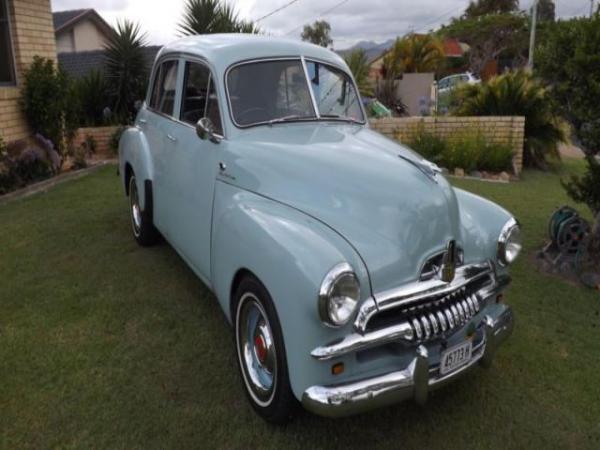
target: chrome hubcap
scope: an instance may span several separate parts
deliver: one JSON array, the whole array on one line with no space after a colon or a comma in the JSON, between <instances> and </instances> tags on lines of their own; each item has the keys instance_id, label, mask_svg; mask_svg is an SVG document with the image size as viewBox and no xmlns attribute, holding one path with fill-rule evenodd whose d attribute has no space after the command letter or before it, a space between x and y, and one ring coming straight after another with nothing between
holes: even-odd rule
<instances>
[{"instance_id":1,"label":"chrome hubcap","mask_svg":"<svg viewBox=\"0 0 600 450\"><path fill-rule=\"evenodd\" d=\"M237 322L237 335L238 353L243 370L244 380L252 397L259 405L266 406L271 402L275 389L277 371L276 354L272 333L265 311L253 293L247 293L242 296L238 307Z\"/></svg>"},{"instance_id":2,"label":"chrome hubcap","mask_svg":"<svg viewBox=\"0 0 600 450\"><path fill-rule=\"evenodd\" d=\"M141 210L139 204L139 200L135 177L131 177L130 182L129 191L130 195L131 213L131 219L133 231L135 236L139 236L142 220Z\"/></svg>"}]
</instances>

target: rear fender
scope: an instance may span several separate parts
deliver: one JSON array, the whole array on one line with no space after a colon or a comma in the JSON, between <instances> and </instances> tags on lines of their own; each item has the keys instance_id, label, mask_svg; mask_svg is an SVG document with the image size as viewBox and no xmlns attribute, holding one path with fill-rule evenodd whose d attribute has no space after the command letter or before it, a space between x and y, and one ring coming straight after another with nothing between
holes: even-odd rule
<instances>
[{"instance_id":1,"label":"rear fender","mask_svg":"<svg viewBox=\"0 0 600 450\"><path fill-rule=\"evenodd\" d=\"M128 188L126 179L127 173L127 165L129 165L135 174L137 187L139 193L141 207L145 210L145 199L148 198L146 191L147 180L152 181L154 178L154 167L147 139L144 133L138 127L131 127L123 132L119 144L119 171L121 178L122 185L126 193Z\"/></svg>"}]
</instances>

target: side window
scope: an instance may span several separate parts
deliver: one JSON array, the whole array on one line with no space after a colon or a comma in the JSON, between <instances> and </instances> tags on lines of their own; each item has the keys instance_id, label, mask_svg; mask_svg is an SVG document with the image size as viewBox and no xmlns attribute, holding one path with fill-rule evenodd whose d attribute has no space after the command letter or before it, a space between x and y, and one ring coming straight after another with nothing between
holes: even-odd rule
<instances>
[{"instance_id":1,"label":"side window","mask_svg":"<svg viewBox=\"0 0 600 450\"><path fill-rule=\"evenodd\" d=\"M208 85L210 77L210 71L204 65L195 63L187 62L185 69L184 81L182 93L182 100L180 116L181 121L194 125L205 116L206 107L208 95Z\"/></svg>"},{"instance_id":2,"label":"side window","mask_svg":"<svg viewBox=\"0 0 600 450\"><path fill-rule=\"evenodd\" d=\"M216 94L215 85L208 68L202 64L187 61L185 69L180 116L181 121L189 124L194 125L203 117L207 117L212 121L216 134L223 135L217 92Z\"/></svg>"},{"instance_id":3,"label":"side window","mask_svg":"<svg viewBox=\"0 0 600 450\"><path fill-rule=\"evenodd\" d=\"M154 82L150 104L150 107L162 113L169 115L173 115L176 90L177 73L178 61L165 61L157 70Z\"/></svg>"}]
</instances>

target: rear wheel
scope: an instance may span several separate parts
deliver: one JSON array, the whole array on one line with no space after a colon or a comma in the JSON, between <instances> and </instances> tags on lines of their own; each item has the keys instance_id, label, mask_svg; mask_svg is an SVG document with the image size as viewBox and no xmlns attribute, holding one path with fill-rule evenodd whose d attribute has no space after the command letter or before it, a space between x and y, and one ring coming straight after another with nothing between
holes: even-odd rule
<instances>
[{"instance_id":1,"label":"rear wheel","mask_svg":"<svg viewBox=\"0 0 600 450\"><path fill-rule=\"evenodd\" d=\"M144 210L141 209L139 198L139 192L137 188L136 175L132 174L129 180L129 189L130 211L131 224L134 237L140 246L150 246L158 242L159 234L153 224L151 211L148 207Z\"/></svg>"},{"instance_id":2,"label":"rear wheel","mask_svg":"<svg viewBox=\"0 0 600 450\"><path fill-rule=\"evenodd\" d=\"M240 283L235 296L235 322L236 346L239 367L248 399L257 413L269 422L281 424L290 420L296 407L297 403L290 386L284 345L279 321L270 296L262 284L253 277L247 277Z\"/></svg>"}]
</instances>

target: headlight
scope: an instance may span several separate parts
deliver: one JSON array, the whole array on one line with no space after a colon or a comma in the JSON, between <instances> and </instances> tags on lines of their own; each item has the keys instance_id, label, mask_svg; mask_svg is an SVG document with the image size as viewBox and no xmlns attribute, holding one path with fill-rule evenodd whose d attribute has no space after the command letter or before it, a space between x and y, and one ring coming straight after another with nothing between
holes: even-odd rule
<instances>
[{"instance_id":1,"label":"headlight","mask_svg":"<svg viewBox=\"0 0 600 450\"><path fill-rule=\"evenodd\" d=\"M519 225L515 218L511 218L505 225L502 230L498 242L498 255L497 255L500 265L505 266L513 263L520 253L522 248L521 233Z\"/></svg>"},{"instance_id":2,"label":"headlight","mask_svg":"<svg viewBox=\"0 0 600 450\"><path fill-rule=\"evenodd\" d=\"M318 303L319 316L324 323L331 326L338 327L347 323L351 318L357 306L360 296L360 288L358 280L351 266L346 263L341 263L333 267L325 277L320 287Z\"/></svg>"}]
</instances>

